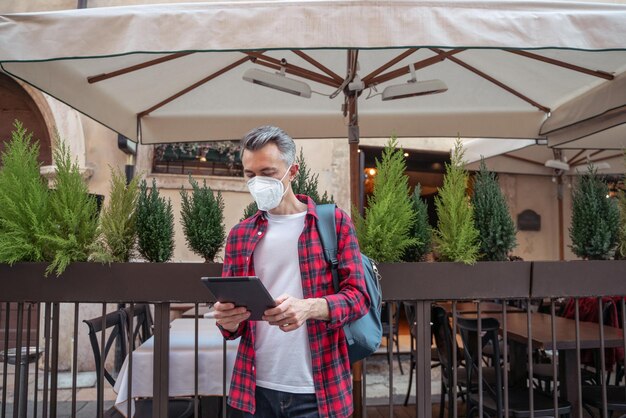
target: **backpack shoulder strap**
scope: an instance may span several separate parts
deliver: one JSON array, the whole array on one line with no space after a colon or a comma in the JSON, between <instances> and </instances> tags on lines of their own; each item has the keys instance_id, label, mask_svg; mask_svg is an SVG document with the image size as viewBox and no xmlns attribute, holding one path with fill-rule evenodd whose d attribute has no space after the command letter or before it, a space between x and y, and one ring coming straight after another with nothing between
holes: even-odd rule
<instances>
[{"instance_id":1,"label":"backpack shoulder strap","mask_svg":"<svg viewBox=\"0 0 626 418\"><path fill-rule=\"evenodd\" d=\"M335 292L339 291L337 250L337 239L335 213L336 204L322 204L316 206L316 210L318 218L317 226L323 248L326 261L330 264L333 278L333 285Z\"/></svg>"}]
</instances>

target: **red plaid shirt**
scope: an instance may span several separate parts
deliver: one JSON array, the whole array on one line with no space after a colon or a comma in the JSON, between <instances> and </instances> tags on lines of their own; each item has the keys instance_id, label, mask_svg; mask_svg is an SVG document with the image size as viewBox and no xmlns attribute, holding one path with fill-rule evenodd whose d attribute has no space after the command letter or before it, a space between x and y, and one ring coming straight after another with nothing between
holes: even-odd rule
<instances>
[{"instance_id":1,"label":"red plaid shirt","mask_svg":"<svg viewBox=\"0 0 626 418\"><path fill-rule=\"evenodd\" d=\"M299 238L298 245L302 285L304 298L325 298L328 302L330 321L310 320L306 323L309 339L314 383L320 417L347 418L353 411L351 371L347 351L347 344L342 328L345 324L356 320L367 312L370 302L365 283L358 243L351 220L345 212L337 208L336 215L340 285L340 293L334 293L331 271L324 257L322 245L316 226L316 204L304 194L297 198L308 205L304 229ZM224 338L233 339L241 337L237 358L234 366L228 403L233 407L253 414L256 408L255 399L256 380L255 367L255 322L244 321L236 332L231 333L221 328ZM259 212L232 228L227 241L222 276L243 276L254 275L253 254L256 245L264 236L268 223L264 212Z\"/></svg>"}]
</instances>

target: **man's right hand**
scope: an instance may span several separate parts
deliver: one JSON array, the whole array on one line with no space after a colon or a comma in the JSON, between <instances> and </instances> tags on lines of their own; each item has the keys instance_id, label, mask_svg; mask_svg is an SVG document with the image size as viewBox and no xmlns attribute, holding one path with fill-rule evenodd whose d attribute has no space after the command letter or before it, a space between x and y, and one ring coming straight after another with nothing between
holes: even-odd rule
<instances>
[{"instance_id":1,"label":"man's right hand","mask_svg":"<svg viewBox=\"0 0 626 418\"><path fill-rule=\"evenodd\" d=\"M235 332L239 328L239 324L250 317L250 312L244 307L235 307L235 305L231 303L224 303L216 302L214 305L216 322L225 329L230 332Z\"/></svg>"}]
</instances>

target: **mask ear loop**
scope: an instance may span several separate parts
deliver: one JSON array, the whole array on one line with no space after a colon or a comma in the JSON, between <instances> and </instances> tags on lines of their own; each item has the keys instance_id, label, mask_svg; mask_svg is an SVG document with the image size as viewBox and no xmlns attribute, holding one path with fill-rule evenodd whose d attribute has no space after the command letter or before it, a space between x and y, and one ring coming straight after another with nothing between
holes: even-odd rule
<instances>
[{"instance_id":1,"label":"mask ear loop","mask_svg":"<svg viewBox=\"0 0 626 418\"><path fill-rule=\"evenodd\" d=\"M290 171L291 167L293 167L293 164L291 164L287 169L280 181L282 185L282 182ZM287 187L285 187L283 186L284 189L281 198L282 196L283 198L287 191ZM291 187L291 181L292 180L288 179L288 187Z\"/></svg>"},{"instance_id":2,"label":"mask ear loop","mask_svg":"<svg viewBox=\"0 0 626 418\"><path fill-rule=\"evenodd\" d=\"M293 164L291 164L287 169L285 173L282 177L280 181L282 182L285 178L289 172L290 170L293 166Z\"/></svg>"}]
</instances>

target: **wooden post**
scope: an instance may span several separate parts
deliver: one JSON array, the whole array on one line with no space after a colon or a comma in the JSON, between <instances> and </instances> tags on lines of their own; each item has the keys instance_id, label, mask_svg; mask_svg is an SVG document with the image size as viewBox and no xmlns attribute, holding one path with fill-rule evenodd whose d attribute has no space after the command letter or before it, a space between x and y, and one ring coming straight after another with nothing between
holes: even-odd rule
<instances>
[{"instance_id":1,"label":"wooden post","mask_svg":"<svg viewBox=\"0 0 626 418\"><path fill-rule=\"evenodd\" d=\"M360 136L358 122L358 118L357 97L356 92L349 92L346 97L347 101L348 132L350 171L350 199L352 208L356 208L360 211L360 175L360 163L358 153L359 140ZM363 389L362 385L363 381L363 371L362 362L360 361L352 365L353 383L353 403L354 409L353 418L363 418ZM356 73L356 57L358 52L351 49L348 53L348 76L353 78Z\"/></svg>"}]
</instances>

